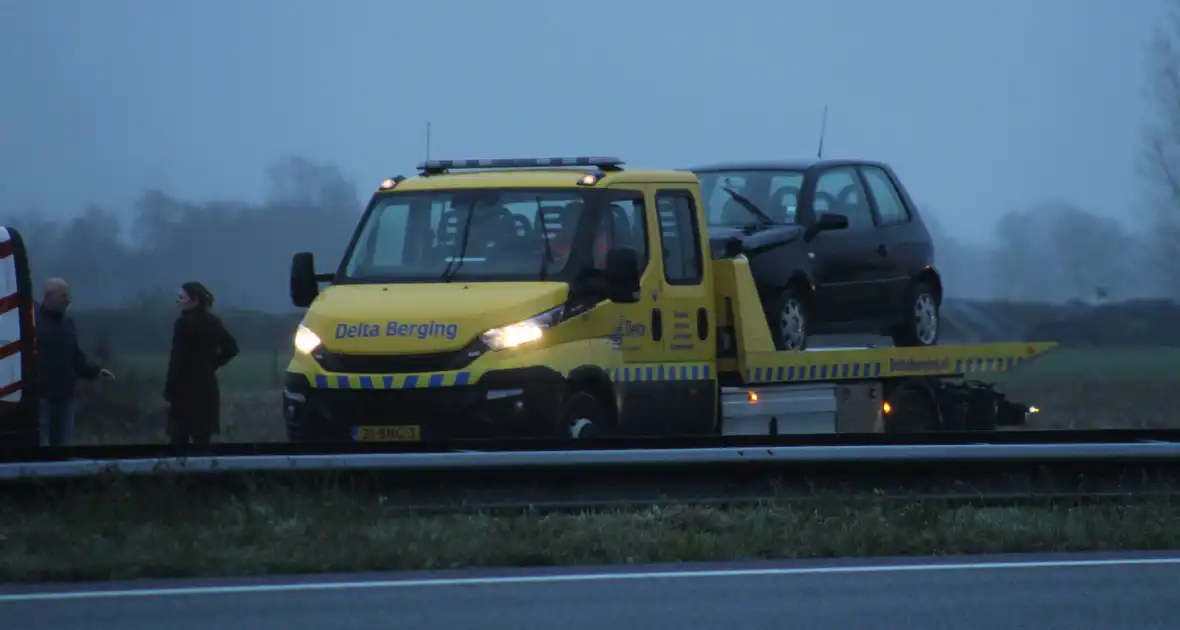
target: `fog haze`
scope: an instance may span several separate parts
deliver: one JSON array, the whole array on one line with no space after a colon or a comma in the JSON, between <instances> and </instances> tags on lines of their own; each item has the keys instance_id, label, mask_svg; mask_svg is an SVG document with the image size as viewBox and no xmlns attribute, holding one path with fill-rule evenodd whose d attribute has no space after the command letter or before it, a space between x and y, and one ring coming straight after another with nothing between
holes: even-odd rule
<instances>
[{"instance_id":1,"label":"fog haze","mask_svg":"<svg viewBox=\"0 0 1180 630\"><path fill-rule=\"evenodd\" d=\"M1014 0L973 3L927 0L803 2L724 2L642 0L623 6L533 1L416 3L369 0L206 0L202 2L0 0L0 215L24 228L41 274L69 275L91 303L122 301L150 286L170 286L193 277L209 279L231 303L285 309L287 263L295 249L314 249L328 259L339 254L364 200L381 178L411 171L424 154L424 124L431 121L433 157L513 157L580 154L617 154L633 167L678 167L723 160L814 155L823 107L830 106L826 155L876 158L892 163L940 231L939 257L958 296L1064 300L1082 297L1096 284L1119 286L1118 297L1160 294L1159 284L1134 272L1147 250L1132 239L1153 230L1141 161L1151 111L1149 44L1166 6L1157 2ZM116 255L97 248L95 233L111 236L127 250ZM1082 223L1115 237L1070 234ZM1112 255L1119 261L1090 269L1088 261ZM63 223L86 211L89 223ZM1085 242L1084 256L1065 254Z\"/></svg>"}]
</instances>

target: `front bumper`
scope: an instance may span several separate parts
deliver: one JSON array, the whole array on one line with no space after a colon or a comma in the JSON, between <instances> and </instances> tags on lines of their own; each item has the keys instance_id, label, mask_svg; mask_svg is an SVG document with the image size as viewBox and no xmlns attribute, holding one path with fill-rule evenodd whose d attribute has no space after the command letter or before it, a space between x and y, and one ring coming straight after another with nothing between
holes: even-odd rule
<instances>
[{"instance_id":1,"label":"front bumper","mask_svg":"<svg viewBox=\"0 0 1180 630\"><path fill-rule=\"evenodd\" d=\"M442 387L421 387L406 389L341 389L313 388L306 375L290 372L286 375L283 399L283 410L289 440L293 442L344 442L357 440L356 428L362 426L417 426L423 441L455 439L518 437L551 437L558 434L558 417L565 379L557 372L541 366L485 373L474 385Z\"/></svg>"}]
</instances>

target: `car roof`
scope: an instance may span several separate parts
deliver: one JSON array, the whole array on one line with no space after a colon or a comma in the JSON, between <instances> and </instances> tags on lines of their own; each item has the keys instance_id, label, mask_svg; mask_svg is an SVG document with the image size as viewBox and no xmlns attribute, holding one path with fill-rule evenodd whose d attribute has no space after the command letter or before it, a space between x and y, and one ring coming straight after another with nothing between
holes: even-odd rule
<instances>
[{"instance_id":1,"label":"car roof","mask_svg":"<svg viewBox=\"0 0 1180 630\"><path fill-rule=\"evenodd\" d=\"M838 158L801 158L780 160L723 162L697 166L687 169L694 172L741 171L764 170L807 170L812 168L863 165L886 167L882 162L862 159Z\"/></svg>"}]
</instances>

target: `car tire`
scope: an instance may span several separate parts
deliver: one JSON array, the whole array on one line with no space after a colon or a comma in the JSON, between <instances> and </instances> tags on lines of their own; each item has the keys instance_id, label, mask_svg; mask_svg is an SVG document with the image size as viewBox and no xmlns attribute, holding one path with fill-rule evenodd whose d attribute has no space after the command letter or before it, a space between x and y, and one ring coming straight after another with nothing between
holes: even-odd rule
<instances>
[{"instance_id":1,"label":"car tire","mask_svg":"<svg viewBox=\"0 0 1180 630\"><path fill-rule=\"evenodd\" d=\"M779 351L799 351L806 350L810 326L807 301L803 293L793 286L789 286L776 293L767 310L767 319L775 349Z\"/></svg>"},{"instance_id":2,"label":"car tire","mask_svg":"<svg viewBox=\"0 0 1180 630\"><path fill-rule=\"evenodd\" d=\"M583 389L573 389L566 394L562 403L559 429L564 437L577 440L593 439L604 437L609 434L609 415L606 407L600 399L592 393Z\"/></svg>"},{"instance_id":3,"label":"car tire","mask_svg":"<svg viewBox=\"0 0 1180 630\"><path fill-rule=\"evenodd\" d=\"M931 286L924 282L916 282L911 287L907 296L904 322L893 329L891 336L895 347L916 347L937 345L941 330L941 322L939 304L936 293Z\"/></svg>"}]
</instances>

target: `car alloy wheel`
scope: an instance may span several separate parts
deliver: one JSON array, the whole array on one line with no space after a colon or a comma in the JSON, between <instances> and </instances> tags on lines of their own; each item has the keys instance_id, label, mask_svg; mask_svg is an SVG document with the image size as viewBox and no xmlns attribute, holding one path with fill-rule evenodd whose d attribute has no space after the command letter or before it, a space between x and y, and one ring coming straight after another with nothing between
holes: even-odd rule
<instances>
[{"instance_id":1,"label":"car alloy wheel","mask_svg":"<svg viewBox=\"0 0 1180 630\"><path fill-rule=\"evenodd\" d=\"M785 301L779 317L779 327L780 335L786 350L799 350L804 348L806 343L806 319L802 303L797 298L790 298Z\"/></svg>"},{"instance_id":2,"label":"car alloy wheel","mask_svg":"<svg viewBox=\"0 0 1180 630\"><path fill-rule=\"evenodd\" d=\"M914 321L916 338L923 345L932 345L936 343L939 330L939 313L934 299L929 293L921 293L914 302Z\"/></svg>"}]
</instances>

